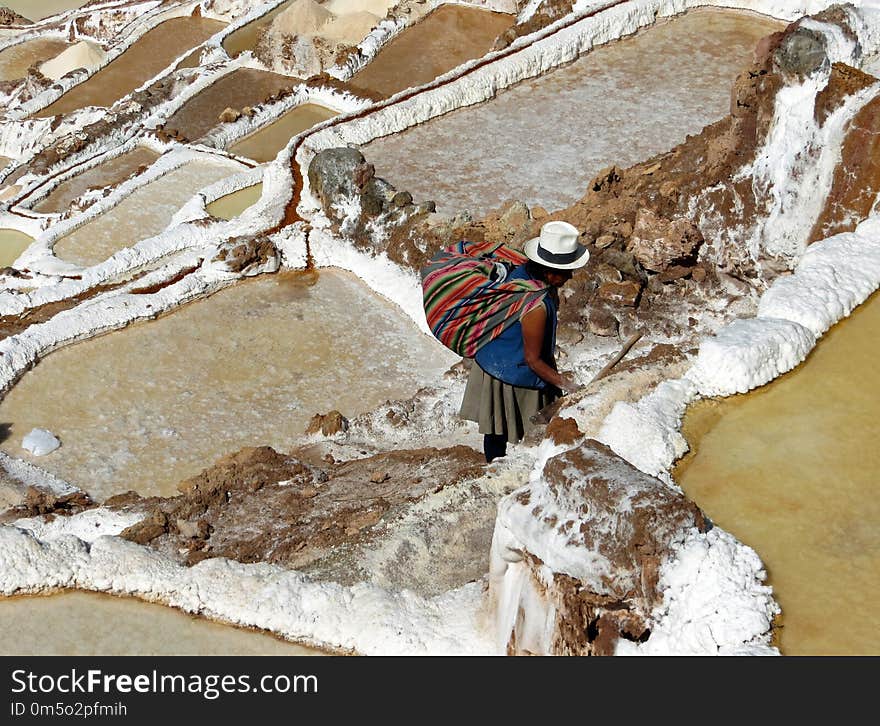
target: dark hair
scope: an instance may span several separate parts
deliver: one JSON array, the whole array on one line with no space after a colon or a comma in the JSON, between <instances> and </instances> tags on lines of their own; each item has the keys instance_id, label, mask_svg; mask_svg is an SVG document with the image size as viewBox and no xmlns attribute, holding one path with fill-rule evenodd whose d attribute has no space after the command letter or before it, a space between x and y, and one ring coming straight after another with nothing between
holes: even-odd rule
<instances>
[{"instance_id":1,"label":"dark hair","mask_svg":"<svg viewBox=\"0 0 880 726\"><path fill-rule=\"evenodd\" d=\"M530 259L526 263L526 270L531 277L545 282L547 281L547 273L552 271L553 269L539 263Z\"/></svg>"}]
</instances>

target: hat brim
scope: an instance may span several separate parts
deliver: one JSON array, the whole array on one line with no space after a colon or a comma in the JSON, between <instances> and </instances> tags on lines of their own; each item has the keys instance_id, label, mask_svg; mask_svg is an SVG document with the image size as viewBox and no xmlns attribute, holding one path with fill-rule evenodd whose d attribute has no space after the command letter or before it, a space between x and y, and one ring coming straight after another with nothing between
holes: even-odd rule
<instances>
[{"instance_id":1,"label":"hat brim","mask_svg":"<svg viewBox=\"0 0 880 726\"><path fill-rule=\"evenodd\" d=\"M523 246L523 252L527 258L546 267L561 269L576 269L584 266L589 261L589 250L583 245L577 243L575 250L568 255L556 255L550 256L539 247L540 237L529 239Z\"/></svg>"}]
</instances>

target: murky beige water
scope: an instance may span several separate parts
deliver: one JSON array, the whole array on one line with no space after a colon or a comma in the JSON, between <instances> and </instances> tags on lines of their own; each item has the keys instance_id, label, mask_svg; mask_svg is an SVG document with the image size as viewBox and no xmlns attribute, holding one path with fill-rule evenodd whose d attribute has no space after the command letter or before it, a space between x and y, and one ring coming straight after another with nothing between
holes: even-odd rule
<instances>
[{"instance_id":1,"label":"murky beige water","mask_svg":"<svg viewBox=\"0 0 880 726\"><path fill-rule=\"evenodd\" d=\"M589 181L604 167L613 163L626 167L670 148L728 112L731 83L760 39L783 25L755 15L719 10L694 11L625 39L598 48L565 67L507 89L485 104L456 111L396 135L376 140L362 149L378 174L419 200L434 199L440 212L470 211L481 214L512 198L552 210L574 202L582 196Z\"/></svg>"},{"instance_id":2,"label":"murky beige water","mask_svg":"<svg viewBox=\"0 0 880 726\"><path fill-rule=\"evenodd\" d=\"M167 130L178 130L187 138L193 140L199 139L220 123L219 116L228 107L239 111L246 106L254 106L261 103L280 90L299 83L299 79L271 72L256 69L240 68L222 77L183 105L164 125Z\"/></svg>"},{"instance_id":3,"label":"murky beige water","mask_svg":"<svg viewBox=\"0 0 880 726\"><path fill-rule=\"evenodd\" d=\"M269 445L281 451L289 450L302 435L312 414L336 409L348 416L371 409L388 398L409 395L456 360L431 338L421 334L404 314L369 291L357 278L340 272L322 271L316 285L308 286L303 276L287 273L244 282L162 318L54 352L24 376L0 404L0 422L12 424L11 435L0 447L13 455L30 460L101 498L132 489L148 494L174 495L176 484L243 446ZM59 437L63 445L53 453L35 459L20 448L22 437L35 427L47 428Z\"/></svg>"},{"instance_id":4,"label":"murky beige water","mask_svg":"<svg viewBox=\"0 0 880 726\"><path fill-rule=\"evenodd\" d=\"M718 401L705 401L689 408L683 431L694 451L677 466L674 478L711 519L757 551L766 566L775 595L783 610L779 647L786 654L880 654L880 501L876 494L880 466L880 377L877 366L880 344L880 295L876 294L849 318L831 330L799 368L769 385L748 394Z\"/></svg>"},{"instance_id":5,"label":"murky beige water","mask_svg":"<svg viewBox=\"0 0 880 726\"><path fill-rule=\"evenodd\" d=\"M267 126L234 144L228 149L231 153L253 159L261 163L271 161L293 136L337 115L336 111L316 104L306 103L292 109Z\"/></svg>"},{"instance_id":6,"label":"murky beige water","mask_svg":"<svg viewBox=\"0 0 880 726\"><path fill-rule=\"evenodd\" d=\"M0 229L0 267L10 266L26 248L33 242L33 238L17 230L9 229Z\"/></svg>"},{"instance_id":7,"label":"murky beige water","mask_svg":"<svg viewBox=\"0 0 880 726\"><path fill-rule=\"evenodd\" d=\"M87 0L3 0L3 5L11 9L21 15L33 21L38 21L53 15L69 10L78 8L86 4Z\"/></svg>"},{"instance_id":8,"label":"murky beige water","mask_svg":"<svg viewBox=\"0 0 880 726\"><path fill-rule=\"evenodd\" d=\"M294 0L289 0L268 13L226 36L221 44L230 57L235 58L240 54L245 51L254 49L262 31L270 24L275 17L290 6Z\"/></svg>"},{"instance_id":9,"label":"murky beige water","mask_svg":"<svg viewBox=\"0 0 880 726\"><path fill-rule=\"evenodd\" d=\"M93 265L103 261L119 250L162 232L170 222L174 213L200 189L241 170L239 164L218 159L191 161L136 190L117 205L54 243L54 251L58 257L86 266Z\"/></svg>"},{"instance_id":10,"label":"murky beige water","mask_svg":"<svg viewBox=\"0 0 880 726\"><path fill-rule=\"evenodd\" d=\"M48 596L25 596L0 599L0 655L321 655L318 651L281 640L265 633L216 623L161 605L95 593L72 591Z\"/></svg>"},{"instance_id":11,"label":"murky beige water","mask_svg":"<svg viewBox=\"0 0 880 726\"><path fill-rule=\"evenodd\" d=\"M350 82L354 87L370 89L387 95L391 95L409 87L423 84L469 60L480 57L491 50L496 38L513 24L515 16L458 5L443 5L389 42L366 67L353 76Z\"/></svg>"},{"instance_id":12,"label":"murky beige water","mask_svg":"<svg viewBox=\"0 0 880 726\"><path fill-rule=\"evenodd\" d=\"M17 44L0 52L0 80L14 80L26 77L28 68L35 64L40 64L56 56L69 46L68 41L52 38L38 38Z\"/></svg>"},{"instance_id":13,"label":"murky beige water","mask_svg":"<svg viewBox=\"0 0 880 726\"><path fill-rule=\"evenodd\" d=\"M72 201L91 188L98 188L116 184L126 179L141 166L150 166L160 155L146 147L138 147L133 150L89 169L61 183L48 195L32 207L36 212L53 213L66 211Z\"/></svg>"},{"instance_id":14,"label":"murky beige water","mask_svg":"<svg viewBox=\"0 0 880 726\"><path fill-rule=\"evenodd\" d=\"M262 191L262 182L258 184L243 188L219 198L206 206L206 211L213 216L223 219L230 220L237 216L246 209L256 203L260 198Z\"/></svg>"},{"instance_id":15,"label":"murky beige water","mask_svg":"<svg viewBox=\"0 0 880 726\"><path fill-rule=\"evenodd\" d=\"M74 87L49 106L34 114L37 118L67 113L88 106L110 106L119 99L130 93L169 65L174 59L221 30L225 24L219 21L200 17L179 17L164 21L144 34L122 54L87 80Z\"/></svg>"}]
</instances>

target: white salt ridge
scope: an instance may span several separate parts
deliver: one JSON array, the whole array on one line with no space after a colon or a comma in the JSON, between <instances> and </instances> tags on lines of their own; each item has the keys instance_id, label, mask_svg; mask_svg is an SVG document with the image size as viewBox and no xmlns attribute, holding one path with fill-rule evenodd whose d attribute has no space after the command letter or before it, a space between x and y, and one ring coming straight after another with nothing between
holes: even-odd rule
<instances>
[{"instance_id":1,"label":"white salt ridge","mask_svg":"<svg viewBox=\"0 0 880 726\"><path fill-rule=\"evenodd\" d=\"M0 452L0 468L11 478L25 486L33 486L51 491L55 494L63 496L77 492L78 488L44 470L28 462L10 456L4 452Z\"/></svg>"},{"instance_id":2,"label":"white salt ridge","mask_svg":"<svg viewBox=\"0 0 880 726\"><path fill-rule=\"evenodd\" d=\"M691 532L672 557L661 564L659 584L664 599L653 615L650 638L642 644L620 639L617 644L615 655L778 655L778 651L770 643L772 618L781 611L772 597L772 588L759 584L767 577L762 564L755 551L736 540L732 535L716 527L707 533Z\"/></svg>"},{"instance_id":3,"label":"white salt ridge","mask_svg":"<svg viewBox=\"0 0 880 726\"><path fill-rule=\"evenodd\" d=\"M702 396L724 396L745 392L770 381L793 368L803 361L816 342L816 335L800 324L787 320L768 318L739 319L724 328L715 336L702 342L694 365L687 375L694 383Z\"/></svg>"},{"instance_id":4,"label":"white salt ridge","mask_svg":"<svg viewBox=\"0 0 880 726\"><path fill-rule=\"evenodd\" d=\"M51 453L61 446L61 441L49 431L41 428L35 428L25 436L22 441L22 448L30 452L35 456L42 456Z\"/></svg>"},{"instance_id":5,"label":"white salt ridge","mask_svg":"<svg viewBox=\"0 0 880 726\"><path fill-rule=\"evenodd\" d=\"M430 599L405 590L393 592L366 583L348 587L330 583L315 583L299 573L270 564L242 564L222 558L207 559L190 568L178 564L161 554L117 537L100 536L88 543L70 533L41 539L16 526L0 526L0 593L7 595L42 591L48 588L73 588L132 595L235 624L266 629L292 640L314 645L377 655L425 654L438 655L497 654L482 616L483 584L472 583Z\"/></svg>"},{"instance_id":6,"label":"white salt ridge","mask_svg":"<svg viewBox=\"0 0 880 726\"><path fill-rule=\"evenodd\" d=\"M849 315L855 307L863 301L880 286L880 218L873 217L861 223L853 233L842 233L810 245L800 259L792 275L780 278L763 294L758 307L758 318L782 318L800 324L817 336L821 335L837 321Z\"/></svg>"},{"instance_id":7,"label":"white salt ridge","mask_svg":"<svg viewBox=\"0 0 880 726\"><path fill-rule=\"evenodd\" d=\"M672 463L688 451L688 444L679 431L682 418L688 405L697 397L697 388L689 379L679 379L660 383L654 391L635 403L617 402L611 412L604 420L597 439L608 446L616 453L644 472L653 476L659 476L668 470Z\"/></svg>"}]
</instances>

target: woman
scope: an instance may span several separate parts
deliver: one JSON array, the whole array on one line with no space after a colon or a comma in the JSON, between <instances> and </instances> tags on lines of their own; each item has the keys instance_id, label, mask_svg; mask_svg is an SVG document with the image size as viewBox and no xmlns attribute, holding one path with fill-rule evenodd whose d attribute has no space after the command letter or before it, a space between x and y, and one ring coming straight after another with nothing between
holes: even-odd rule
<instances>
[{"instance_id":1,"label":"woman","mask_svg":"<svg viewBox=\"0 0 880 726\"><path fill-rule=\"evenodd\" d=\"M585 265L589 258L588 250L578 242L579 230L567 222L553 221L543 225L539 236L526 242L523 251L528 261L512 270L507 279L532 279L545 283L550 289L542 304L534 307L500 335L477 352L467 384L460 414L464 418L478 423L480 433L484 434L484 451L487 463L506 454L507 443L518 443L531 426L530 418L564 391L570 392L578 386L558 372L554 355L557 321L558 289L571 278L574 270Z\"/></svg>"}]
</instances>

